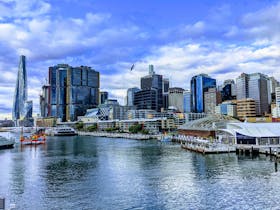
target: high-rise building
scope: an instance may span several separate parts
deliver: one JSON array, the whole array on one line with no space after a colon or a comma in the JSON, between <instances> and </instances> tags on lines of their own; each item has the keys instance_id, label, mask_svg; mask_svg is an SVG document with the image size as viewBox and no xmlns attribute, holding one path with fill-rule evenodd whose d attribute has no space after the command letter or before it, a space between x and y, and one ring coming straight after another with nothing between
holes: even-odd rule
<instances>
[{"instance_id":1,"label":"high-rise building","mask_svg":"<svg viewBox=\"0 0 280 210\"><path fill-rule=\"evenodd\" d=\"M47 115L59 118L63 121L72 121L77 120L77 116L83 116L86 112L87 109L93 108L98 106L99 102L99 73L90 67L85 66L77 67L72 67L66 64L59 64L49 68L49 85L47 93L47 99L48 99L46 107L48 107ZM43 87L43 93L44 91L44 85Z\"/></svg>"},{"instance_id":2,"label":"high-rise building","mask_svg":"<svg viewBox=\"0 0 280 210\"><path fill-rule=\"evenodd\" d=\"M276 92L275 94L276 90L275 91L276 87L279 87L280 85L279 81L278 81L273 77L269 77L269 79L270 87L269 87L271 94L271 102L274 102L275 104L276 96L275 97Z\"/></svg>"},{"instance_id":3,"label":"high-rise building","mask_svg":"<svg viewBox=\"0 0 280 210\"><path fill-rule=\"evenodd\" d=\"M177 87L172 87L174 88L169 88L168 93L169 102L168 100L169 107L175 107L177 111L182 112L184 112L184 100L183 95L184 89Z\"/></svg>"},{"instance_id":4,"label":"high-rise building","mask_svg":"<svg viewBox=\"0 0 280 210\"><path fill-rule=\"evenodd\" d=\"M191 91L189 90L187 90L183 92L184 103L183 108L184 106L184 113L190 113L191 111Z\"/></svg>"},{"instance_id":5,"label":"high-rise building","mask_svg":"<svg viewBox=\"0 0 280 210\"><path fill-rule=\"evenodd\" d=\"M160 111L163 106L163 84L162 75L155 74L154 70L153 65L149 65L149 75L146 76L141 78L141 90L135 93L134 104L137 108L138 109L152 109L158 111Z\"/></svg>"},{"instance_id":6,"label":"high-rise building","mask_svg":"<svg viewBox=\"0 0 280 210\"><path fill-rule=\"evenodd\" d=\"M271 101L271 94L270 83L269 78L265 75L260 73L248 74L242 73L237 79L237 99L239 100L249 98L255 99L254 100L256 104L256 115L261 116L269 112L269 105Z\"/></svg>"},{"instance_id":7,"label":"high-rise building","mask_svg":"<svg viewBox=\"0 0 280 210\"><path fill-rule=\"evenodd\" d=\"M134 96L136 92L140 91L140 89L136 87L132 87L134 88L129 88L127 91L127 106L134 106Z\"/></svg>"},{"instance_id":8,"label":"high-rise building","mask_svg":"<svg viewBox=\"0 0 280 210\"><path fill-rule=\"evenodd\" d=\"M108 99L108 92L104 91L100 91L99 94L99 104L104 104L107 99Z\"/></svg>"},{"instance_id":9,"label":"high-rise building","mask_svg":"<svg viewBox=\"0 0 280 210\"><path fill-rule=\"evenodd\" d=\"M26 101L25 104L25 117L24 115L25 119L31 119L32 118L33 108L33 101Z\"/></svg>"},{"instance_id":10,"label":"high-rise building","mask_svg":"<svg viewBox=\"0 0 280 210\"><path fill-rule=\"evenodd\" d=\"M163 107L166 111L167 110L169 105L168 102L169 99L168 98L169 80L168 78L163 78Z\"/></svg>"},{"instance_id":11,"label":"high-rise building","mask_svg":"<svg viewBox=\"0 0 280 210\"><path fill-rule=\"evenodd\" d=\"M205 92L209 89L207 88L212 88L216 87L216 80L212 78L205 74L202 74L192 77L191 82L191 98L192 112L199 113L201 113L205 111L204 102L204 92Z\"/></svg>"},{"instance_id":12,"label":"high-rise building","mask_svg":"<svg viewBox=\"0 0 280 210\"><path fill-rule=\"evenodd\" d=\"M229 80L225 80L223 84L221 89L222 101L232 100L236 99L236 86L234 80L230 79Z\"/></svg>"},{"instance_id":13,"label":"high-rise building","mask_svg":"<svg viewBox=\"0 0 280 210\"><path fill-rule=\"evenodd\" d=\"M25 104L27 100L27 83L26 64L26 59L24 55L21 55L19 64L15 90L14 97L12 113L12 116L13 120L23 119L25 116L26 112L25 108Z\"/></svg>"},{"instance_id":14,"label":"high-rise building","mask_svg":"<svg viewBox=\"0 0 280 210\"><path fill-rule=\"evenodd\" d=\"M236 87L237 94L236 92L237 96L237 100L245 99L249 97L249 87L248 89L249 85L248 86L249 79L249 75L244 73L243 73L236 79L236 83L237 89Z\"/></svg>"},{"instance_id":15,"label":"high-rise building","mask_svg":"<svg viewBox=\"0 0 280 210\"><path fill-rule=\"evenodd\" d=\"M215 89L217 88L210 88L205 92L204 93L204 105L205 109L204 112L210 114L214 114L215 112L215 108L222 100L221 101L221 96L220 92Z\"/></svg>"}]
</instances>

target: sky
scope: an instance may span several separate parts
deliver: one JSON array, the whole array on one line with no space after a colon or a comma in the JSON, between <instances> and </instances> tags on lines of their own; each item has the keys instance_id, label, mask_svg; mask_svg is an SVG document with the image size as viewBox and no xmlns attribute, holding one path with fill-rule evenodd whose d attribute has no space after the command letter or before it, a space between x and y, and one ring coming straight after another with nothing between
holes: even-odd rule
<instances>
[{"instance_id":1,"label":"sky","mask_svg":"<svg viewBox=\"0 0 280 210\"><path fill-rule=\"evenodd\" d=\"M28 100L33 100L33 111L35 115L39 112L39 95L48 75L48 67L63 63L75 66L87 65L100 72L100 90L109 92L109 98L117 99L123 105L127 89L133 87L140 87L140 78L148 74L148 65L153 63L155 72L169 79L172 87L189 88L191 77L201 73L205 73L216 79L219 85L226 79L236 79L242 72L249 73L261 72L280 80L280 0L187 0L58 0L0 0L0 119L11 118L11 113L20 54L25 55L26 60L28 87ZM132 64L135 64L134 70L130 71Z\"/></svg>"}]
</instances>

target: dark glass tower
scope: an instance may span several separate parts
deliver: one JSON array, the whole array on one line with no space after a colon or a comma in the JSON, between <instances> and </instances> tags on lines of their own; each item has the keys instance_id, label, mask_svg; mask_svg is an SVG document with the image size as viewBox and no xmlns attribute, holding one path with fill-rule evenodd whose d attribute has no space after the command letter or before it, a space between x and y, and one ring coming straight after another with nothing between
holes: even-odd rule
<instances>
[{"instance_id":1,"label":"dark glass tower","mask_svg":"<svg viewBox=\"0 0 280 210\"><path fill-rule=\"evenodd\" d=\"M16 120L24 118L25 116L26 109L24 108L26 107L25 104L27 100L27 80L26 69L26 65L25 61L26 59L24 55L21 55L19 64L17 77L13 103L12 116L13 120Z\"/></svg>"},{"instance_id":2,"label":"dark glass tower","mask_svg":"<svg viewBox=\"0 0 280 210\"><path fill-rule=\"evenodd\" d=\"M205 74L202 74L192 77L191 82L191 100L192 112L198 113L202 113L205 111L204 102L204 91L205 93L208 89L209 88L215 88L216 86L216 80L212 78Z\"/></svg>"},{"instance_id":3,"label":"dark glass tower","mask_svg":"<svg viewBox=\"0 0 280 210\"><path fill-rule=\"evenodd\" d=\"M155 74L153 67L153 65L149 65L149 75L146 76L141 78L141 91L145 91L142 95L144 96L146 95L149 98L151 98L151 96L154 96L154 90L155 92L155 102L154 100L150 100L150 99L146 101L145 106L148 107L153 107L150 109L153 109L157 111L160 111L163 106L163 80L162 75ZM149 89L151 93L147 94L147 92ZM138 91L137 96L139 96L141 95ZM138 99L135 99L136 103L137 103ZM147 99L143 98L143 100L146 100ZM147 104L149 103L153 103L154 104ZM137 106L138 107L138 104L134 104ZM139 105L141 108L142 106Z\"/></svg>"},{"instance_id":4,"label":"dark glass tower","mask_svg":"<svg viewBox=\"0 0 280 210\"><path fill-rule=\"evenodd\" d=\"M66 64L60 64L49 68L49 82L50 84L47 99L48 97L48 103L47 107L51 107L48 112L48 116L52 116L56 117L61 118L62 121L76 121L78 116L83 116L86 112L87 109L97 107L99 103L99 73L90 67L85 66L77 67L72 67Z\"/></svg>"}]
</instances>

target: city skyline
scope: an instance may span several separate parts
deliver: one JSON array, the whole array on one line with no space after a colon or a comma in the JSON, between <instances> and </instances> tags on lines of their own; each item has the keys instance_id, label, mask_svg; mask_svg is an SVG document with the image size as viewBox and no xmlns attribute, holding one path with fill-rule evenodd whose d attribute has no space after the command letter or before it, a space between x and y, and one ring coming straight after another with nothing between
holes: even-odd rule
<instances>
[{"instance_id":1,"label":"city skyline","mask_svg":"<svg viewBox=\"0 0 280 210\"><path fill-rule=\"evenodd\" d=\"M33 113L39 113L39 96L43 84L48 76L48 67L62 63L66 63L73 66L89 66L100 72L100 90L109 92L109 98L116 98L123 104L128 88L140 87L140 78L148 74L148 64L153 64L156 73L170 79L170 87L176 87L189 88L191 77L200 73L207 73L220 84L227 79L236 79L242 72L249 73L261 72L280 80L280 17L280 1L242 0L237 2L227 1L190 1L186 2L177 0L170 2L157 0L152 2L144 1L116 1L112 0L104 1L72 1L66 0L57 2L40 0L1 0L0 5L0 50L1 54L0 65L0 119L11 116L18 64L18 58L21 54L26 56L26 66L28 81L28 95L34 106ZM134 67L131 72L132 63Z\"/></svg>"}]
</instances>

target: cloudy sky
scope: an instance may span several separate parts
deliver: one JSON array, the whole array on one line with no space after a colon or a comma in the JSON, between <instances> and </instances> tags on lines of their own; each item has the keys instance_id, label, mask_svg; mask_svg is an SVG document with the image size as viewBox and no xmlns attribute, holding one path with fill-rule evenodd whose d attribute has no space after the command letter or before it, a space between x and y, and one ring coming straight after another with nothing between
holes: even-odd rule
<instances>
[{"instance_id":1,"label":"cloudy sky","mask_svg":"<svg viewBox=\"0 0 280 210\"><path fill-rule=\"evenodd\" d=\"M28 90L28 99L33 100L35 113L39 113L39 96L41 88L47 77L48 67L61 63L67 63L73 66L88 65L100 72L101 78L101 90L109 91L110 98L116 98L124 105L124 97L128 88L140 85L140 77L147 74L149 63L154 65L156 73L161 74L170 79L172 86L189 87L191 77L200 73L206 73L215 78L221 83L226 79L234 79L242 72L250 73L261 72L280 80L280 0L240 0L236 1L224 0L152 0L38 0L0 0L0 119L11 116L11 112L13 100L19 55L24 54L27 58ZM131 64L135 64L134 70L130 71Z\"/></svg>"}]
</instances>

